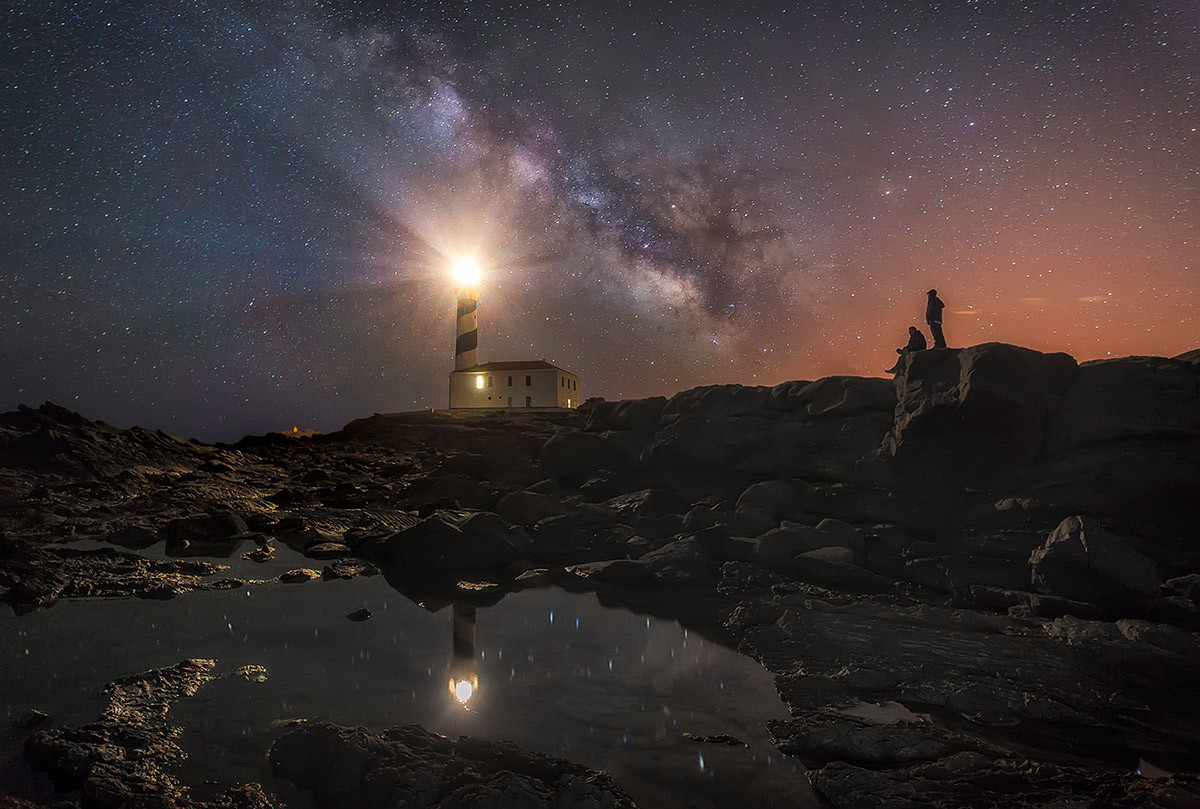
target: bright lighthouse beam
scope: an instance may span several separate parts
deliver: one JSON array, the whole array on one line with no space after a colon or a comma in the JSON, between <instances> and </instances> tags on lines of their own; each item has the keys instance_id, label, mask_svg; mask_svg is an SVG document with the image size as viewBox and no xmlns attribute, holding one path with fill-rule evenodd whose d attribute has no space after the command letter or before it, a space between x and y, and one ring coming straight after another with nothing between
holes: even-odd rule
<instances>
[{"instance_id":1,"label":"bright lighthouse beam","mask_svg":"<svg viewBox=\"0 0 1200 809\"><path fill-rule=\"evenodd\" d=\"M481 277L481 269L476 259L463 257L456 260L453 265L453 277L458 284L465 287L474 287L479 284Z\"/></svg>"}]
</instances>

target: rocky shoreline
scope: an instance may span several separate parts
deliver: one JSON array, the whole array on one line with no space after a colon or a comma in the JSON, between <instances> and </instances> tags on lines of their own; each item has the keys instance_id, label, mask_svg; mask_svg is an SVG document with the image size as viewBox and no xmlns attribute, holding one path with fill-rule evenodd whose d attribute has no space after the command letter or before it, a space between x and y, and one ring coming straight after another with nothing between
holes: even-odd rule
<instances>
[{"instance_id":1,"label":"rocky shoreline","mask_svg":"<svg viewBox=\"0 0 1200 809\"><path fill-rule=\"evenodd\" d=\"M0 596L18 613L77 597L169 598L182 592L380 573L403 594L445 594L465 579L484 582L492 595L548 583L597 591L603 600L670 617L739 648L771 671L792 718L771 727L779 749L804 761L815 791L831 806L1200 806L1200 638L1200 551L1191 510L1200 492L1200 353L1085 363L1000 343L909 354L892 380L839 377L767 387L713 386L648 400L587 403L576 412L380 414L313 438L249 437L232 445L208 445L138 428L120 430L52 405L0 414ZM375 734L315 724L281 734L271 764L303 790L308 755L345 763L322 778L376 805L379 772L416 805L627 806L632 801L600 773L502 745L442 739L412 727ZM174 754L164 709L111 710L92 725L34 733L29 761L78 787L80 806L271 805L256 786L236 787L213 803L193 802L166 772ZM260 578L234 577L206 557L272 561L280 545L305 556L312 565ZM126 720L148 735L134 756L110 737L132 738ZM180 687L162 685L162 701L180 698ZM437 779L421 756L440 762Z\"/></svg>"}]
</instances>

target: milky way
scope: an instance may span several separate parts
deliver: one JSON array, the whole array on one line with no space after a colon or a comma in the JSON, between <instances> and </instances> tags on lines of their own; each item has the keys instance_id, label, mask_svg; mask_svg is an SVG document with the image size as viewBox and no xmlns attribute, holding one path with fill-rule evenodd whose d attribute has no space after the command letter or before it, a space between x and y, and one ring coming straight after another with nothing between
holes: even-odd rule
<instances>
[{"instance_id":1,"label":"milky way","mask_svg":"<svg viewBox=\"0 0 1200 809\"><path fill-rule=\"evenodd\" d=\"M1140 353L1172 354L1200 346L1200 210L1200 2L955 2L920 4L614 3L41 3L19 3L4 14L0 247L0 408L50 399L96 417L217 440L296 425L328 430L362 414L444 405L453 348L454 300L446 268L459 254L478 255L487 271L480 302L481 361L544 358L582 375L587 395L624 399L719 382L763 384L842 373L879 375L922 315L926 289L936 287L946 303L950 345L1002 340L1089 358Z\"/></svg>"}]
</instances>

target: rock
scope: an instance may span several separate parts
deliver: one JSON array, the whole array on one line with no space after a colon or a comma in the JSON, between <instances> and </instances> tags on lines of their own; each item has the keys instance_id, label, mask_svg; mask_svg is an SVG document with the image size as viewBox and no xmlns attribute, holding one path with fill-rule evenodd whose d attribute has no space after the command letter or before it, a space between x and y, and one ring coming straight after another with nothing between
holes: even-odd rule
<instances>
[{"instance_id":1,"label":"rock","mask_svg":"<svg viewBox=\"0 0 1200 809\"><path fill-rule=\"evenodd\" d=\"M643 582L653 577L653 572L646 566L637 561L625 559L615 559L581 564L568 567L567 571L574 575L600 582L610 584L629 584Z\"/></svg>"},{"instance_id":2,"label":"rock","mask_svg":"<svg viewBox=\"0 0 1200 809\"><path fill-rule=\"evenodd\" d=\"M454 525L445 515L435 514L408 528L394 534L382 541L382 560L390 570L403 576L420 576L435 572L502 568L521 558L532 543L525 531L510 527L497 515L479 511L463 521L461 525Z\"/></svg>"},{"instance_id":3,"label":"rock","mask_svg":"<svg viewBox=\"0 0 1200 809\"><path fill-rule=\"evenodd\" d=\"M321 574L323 580L338 579L351 579L361 576L369 576L378 574L378 568L361 559L350 557L337 558L329 565L324 566Z\"/></svg>"},{"instance_id":4,"label":"rock","mask_svg":"<svg viewBox=\"0 0 1200 809\"><path fill-rule=\"evenodd\" d=\"M584 429L591 433L611 430L649 433L657 427L667 403L667 398L659 396L645 399L618 401L614 402L600 401L588 407L587 412L588 417Z\"/></svg>"},{"instance_id":5,"label":"rock","mask_svg":"<svg viewBox=\"0 0 1200 809\"><path fill-rule=\"evenodd\" d=\"M1096 605L1084 602L1036 593L978 585L970 585L968 602L972 607L998 611L1021 617L1039 617L1053 619L1068 615L1091 620L1099 620L1104 616Z\"/></svg>"},{"instance_id":6,"label":"rock","mask_svg":"<svg viewBox=\"0 0 1200 809\"><path fill-rule=\"evenodd\" d=\"M704 582L711 580L714 576L709 566L708 558L700 541L694 538L674 540L642 556L637 562L651 571L657 580L678 584Z\"/></svg>"},{"instance_id":7,"label":"rock","mask_svg":"<svg viewBox=\"0 0 1200 809\"><path fill-rule=\"evenodd\" d=\"M736 509L751 508L760 510L770 516L776 524L787 516L812 506L820 497L813 486L797 479L778 479L764 481L753 484L746 488L739 497L736 504Z\"/></svg>"},{"instance_id":8,"label":"rock","mask_svg":"<svg viewBox=\"0 0 1200 809\"><path fill-rule=\"evenodd\" d=\"M106 688L110 703L99 719L81 727L48 729L34 734L25 742L25 757L35 769L47 772L59 790L81 790L80 804L91 809L235 809L271 809L271 804L257 785L244 785L220 794L213 802L192 800L188 789L169 771L187 756L176 741L181 730L166 723L173 703L194 693L212 677L213 660L188 659L176 665L116 680Z\"/></svg>"},{"instance_id":9,"label":"rock","mask_svg":"<svg viewBox=\"0 0 1200 809\"><path fill-rule=\"evenodd\" d=\"M279 528L279 539L291 549L304 553L313 546L343 544L343 535L338 532L326 530L311 526L304 525L297 530L286 530L290 527L282 523Z\"/></svg>"},{"instance_id":10,"label":"rock","mask_svg":"<svg viewBox=\"0 0 1200 809\"><path fill-rule=\"evenodd\" d=\"M212 514L187 517L169 521L162 529L169 547L173 544L210 542L222 540L238 535L247 534L249 530L243 517L235 512L227 511Z\"/></svg>"},{"instance_id":11,"label":"rock","mask_svg":"<svg viewBox=\"0 0 1200 809\"><path fill-rule=\"evenodd\" d=\"M616 447L597 434L565 428L555 433L543 447L540 454L540 462L546 474L561 482L576 485L600 470L614 470L623 466L621 454Z\"/></svg>"},{"instance_id":12,"label":"rock","mask_svg":"<svg viewBox=\"0 0 1200 809\"><path fill-rule=\"evenodd\" d=\"M825 520L819 525L814 527L788 522L761 535L757 540L758 548L756 556L761 563L776 566L783 564L799 554L827 547L840 547L850 550L852 555L863 554L864 540L862 534L851 526L836 520Z\"/></svg>"},{"instance_id":13,"label":"rock","mask_svg":"<svg viewBox=\"0 0 1200 809\"><path fill-rule=\"evenodd\" d=\"M528 487L527 491L537 494L548 495L557 495L562 492L562 488L558 482L552 478L546 478Z\"/></svg>"},{"instance_id":14,"label":"rock","mask_svg":"<svg viewBox=\"0 0 1200 809\"><path fill-rule=\"evenodd\" d=\"M155 560L110 548L86 549L37 547L5 538L0 534L0 585L9 588L1 595L19 614L38 606L48 606L59 598L108 597L131 597L163 599L194 590L207 589L215 585L203 579L226 569L222 566L191 560Z\"/></svg>"},{"instance_id":15,"label":"rock","mask_svg":"<svg viewBox=\"0 0 1200 809\"><path fill-rule=\"evenodd\" d=\"M361 728L347 728L316 722L287 732L272 745L268 758L274 773L311 793L317 807L372 806L418 806L430 809L456 809L460 807L507 809L582 809L633 809L635 803L602 773L562 760L523 750L510 742L492 742L466 737L452 740L428 732L416 725L391 728L375 734Z\"/></svg>"},{"instance_id":16,"label":"rock","mask_svg":"<svg viewBox=\"0 0 1200 809\"><path fill-rule=\"evenodd\" d=\"M1157 781L1126 769L1089 770L1063 764L987 756L962 751L936 761L877 771L839 760L807 773L813 787L835 809L857 809L861 807L886 807L890 809L959 809L966 806L987 806L996 809L1020 809L1035 805L1055 809L1085 809L1102 806L1117 809L1186 809L1200 804L1200 786L1192 776Z\"/></svg>"},{"instance_id":17,"label":"rock","mask_svg":"<svg viewBox=\"0 0 1200 809\"><path fill-rule=\"evenodd\" d=\"M1162 584L1165 591L1183 598L1194 605L1200 606L1200 574L1194 573L1169 579Z\"/></svg>"},{"instance_id":18,"label":"rock","mask_svg":"<svg viewBox=\"0 0 1200 809\"><path fill-rule=\"evenodd\" d=\"M279 575L278 580L284 583L301 583L310 581L321 577L320 572L310 569L301 568L287 571Z\"/></svg>"},{"instance_id":19,"label":"rock","mask_svg":"<svg viewBox=\"0 0 1200 809\"><path fill-rule=\"evenodd\" d=\"M122 547L134 550L141 550L152 546L158 542L159 538L156 532L142 525L136 524L130 524L110 532L105 538L106 542Z\"/></svg>"},{"instance_id":20,"label":"rock","mask_svg":"<svg viewBox=\"0 0 1200 809\"><path fill-rule=\"evenodd\" d=\"M706 735L695 735L685 732L684 737L692 741L700 743L747 747L746 743L734 736L726 734Z\"/></svg>"},{"instance_id":21,"label":"rock","mask_svg":"<svg viewBox=\"0 0 1200 809\"><path fill-rule=\"evenodd\" d=\"M1113 614L1135 614L1143 611L1159 594L1161 582L1152 562L1132 548L1127 542L1112 534L1087 517L1075 516L1064 519L1052 533L1043 547L1035 550L1030 558L1033 585L1039 592L1094 604Z\"/></svg>"},{"instance_id":22,"label":"rock","mask_svg":"<svg viewBox=\"0 0 1200 809\"><path fill-rule=\"evenodd\" d=\"M364 607L358 610L352 612L346 615L347 619L354 622L360 622L365 621L372 617L372 613L370 609Z\"/></svg>"},{"instance_id":23,"label":"rock","mask_svg":"<svg viewBox=\"0 0 1200 809\"><path fill-rule=\"evenodd\" d=\"M691 503L677 493L659 488L645 488L608 499L604 505L618 515L622 521L630 522L636 519L650 519L662 517L677 517L691 509Z\"/></svg>"},{"instance_id":24,"label":"rock","mask_svg":"<svg viewBox=\"0 0 1200 809\"><path fill-rule=\"evenodd\" d=\"M309 558L321 560L324 559L334 559L350 555L352 553L351 548L344 544L333 542L322 542L307 547L304 551L304 555Z\"/></svg>"},{"instance_id":25,"label":"rock","mask_svg":"<svg viewBox=\"0 0 1200 809\"><path fill-rule=\"evenodd\" d=\"M265 562L273 558L274 554L274 547L270 545L262 545L253 550L242 554L242 558L253 562L260 563Z\"/></svg>"},{"instance_id":26,"label":"rock","mask_svg":"<svg viewBox=\"0 0 1200 809\"><path fill-rule=\"evenodd\" d=\"M705 554L710 558L720 561L726 561L735 558L734 554L740 552L734 542L734 538L727 526L722 525L708 528L696 532L690 537L697 541Z\"/></svg>"},{"instance_id":27,"label":"rock","mask_svg":"<svg viewBox=\"0 0 1200 809\"><path fill-rule=\"evenodd\" d=\"M25 729L30 729L44 722L49 718L49 714L43 711L36 709L31 709L17 720L15 724L18 728Z\"/></svg>"},{"instance_id":28,"label":"rock","mask_svg":"<svg viewBox=\"0 0 1200 809\"><path fill-rule=\"evenodd\" d=\"M857 528L841 520L833 518L826 518L817 523L816 529L835 539L829 544L850 549L857 553L862 552L864 540L863 535Z\"/></svg>"},{"instance_id":29,"label":"rock","mask_svg":"<svg viewBox=\"0 0 1200 809\"><path fill-rule=\"evenodd\" d=\"M1034 459L1044 446L1044 426L1079 370L1075 360L1066 354L1047 354L1001 343L988 343L967 348L930 350L909 355L895 379L897 403L894 425L885 442L885 449L919 486L956 487L968 481L992 479Z\"/></svg>"},{"instance_id":30,"label":"rock","mask_svg":"<svg viewBox=\"0 0 1200 809\"><path fill-rule=\"evenodd\" d=\"M788 566L788 570L801 579L827 585L845 587L855 589L890 589L894 582L873 572L854 564L854 553L848 549L840 547L826 547L800 554L792 559Z\"/></svg>"},{"instance_id":31,"label":"rock","mask_svg":"<svg viewBox=\"0 0 1200 809\"><path fill-rule=\"evenodd\" d=\"M532 588L545 586L552 583L554 577L552 571L546 568L532 568L524 571L515 577L513 585L519 588Z\"/></svg>"},{"instance_id":32,"label":"rock","mask_svg":"<svg viewBox=\"0 0 1200 809\"><path fill-rule=\"evenodd\" d=\"M695 532L712 527L718 523L726 521L729 515L728 511L701 504L689 509L683 518L682 529L688 532Z\"/></svg>"},{"instance_id":33,"label":"rock","mask_svg":"<svg viewBox=\"0 0 1200 809\"><path fill-rule=\"evenodd\" d=\"M847 548L830 546L817 549L799 554L798 558L802 558L808 560L819 560L833 564L848 565L854 565L854 553Z\"/></svg>"},{"instance_id":34,"label":"rock","mask_svg":"<svg viewBox=\"0 0 1200 809\"><path fill-rule=\"evenodd\" d=\"M531 526L544 519L565 514L567 510L559 501L552 497L527 491L517 491L507 495L499 502L499 514L510 522L520 525Z\"/></svg>"},{"instance_id":35,"label":"rock","mask_svg":"<svg viewBox=\"0 0 1200 809\"><path fill-rule=\"evenodd\" d=\"M248 664L238 667L234 672L234 674L250 682L262 683L267 681L269 677L266 667L258 664Z\"/></svg>"},{"instance_id":36,"label":"rock","mask_svg":"<svg viewBox=\"0 0 1200 809\"><path fill-rule=\"evenodd\" d=\"M763 509L757 507L744 505L739 507L735 510L732 524L735 531L746 536L757 536L773 529L778 526L779 522Z\"/></svg>"},{"instance_id":37,"label":"rock","mask_svg":"<svg viewBox=\"0 0 1200 809\"><path fill-rule=\"evenodd\" d=\"M917 721L877 723L843 714L837 715L814 711L806 711L789 722L776 722L771 725L771 732L781 750L790 755L798 755L806 764L845 761L862 765L889 766L934 760L971 745L970 741L935 726Z\"/></svg>"},{"instance_id":38,"label":"rock","mask_svg":"<svg viewBox=\"0 0 1200 809\"><path fill-rule=\"evenodd\" d=\"M1082 363L1047 425L1046 453L1060 453L1080 446L1138 439L1161 439L1200 438L1200 378L1195 365L1181 360L1149 357L1127 357Z\"/></svg>"}]
</instances>

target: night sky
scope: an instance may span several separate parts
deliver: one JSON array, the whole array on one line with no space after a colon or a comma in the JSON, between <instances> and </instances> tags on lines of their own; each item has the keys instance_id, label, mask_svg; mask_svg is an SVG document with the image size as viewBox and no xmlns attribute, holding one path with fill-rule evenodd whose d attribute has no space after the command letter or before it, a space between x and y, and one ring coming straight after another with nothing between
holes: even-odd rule
<instances>
[{"instance_id":1,"label":"night sky","mask_svg":"<svg viewBox=\"0 0 1200 809\"><path fill-rule=\"evenodd\" d=\"M762 385L839 373L881 375L912 324L922 325L926 289L935 286L947 304L946 336L953 347L998 340L1076 355L1174 354L1200 346L1200 1L1110 2L779 3L609 2L244 3L35 2L0 11L0 410L50 399L95 418L215 440L294 426L332 429L359 415L444 405L453 356L454 298L446 268L460 254L476 254L486 269L480 304L480 361L544 358L582 375L581 394L623 399L723 381Z\"/></svg>"}]
</instances>

